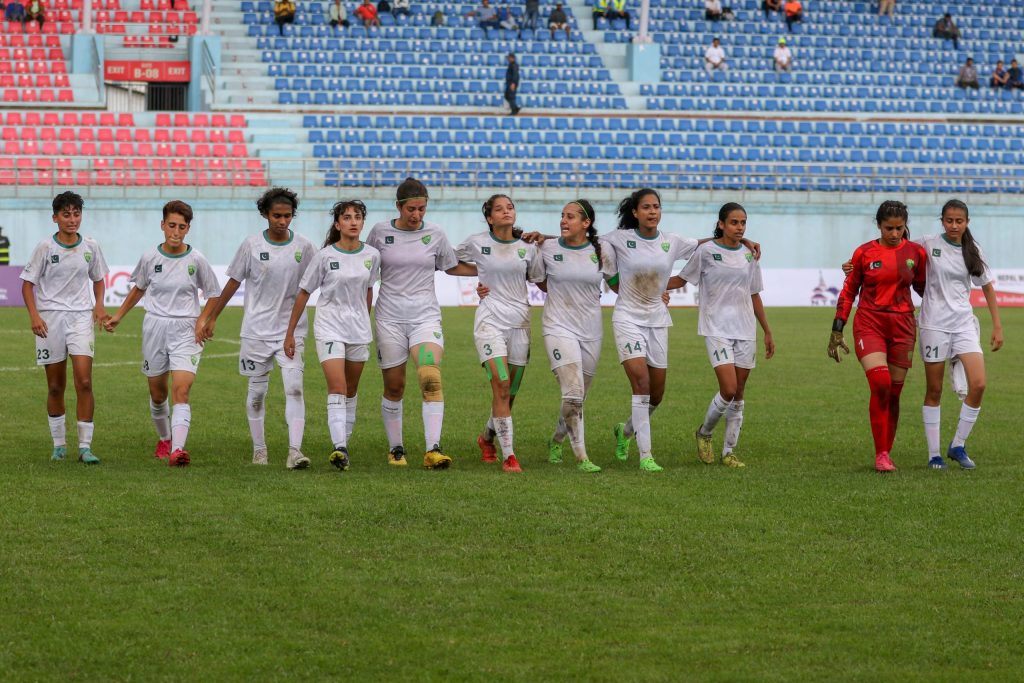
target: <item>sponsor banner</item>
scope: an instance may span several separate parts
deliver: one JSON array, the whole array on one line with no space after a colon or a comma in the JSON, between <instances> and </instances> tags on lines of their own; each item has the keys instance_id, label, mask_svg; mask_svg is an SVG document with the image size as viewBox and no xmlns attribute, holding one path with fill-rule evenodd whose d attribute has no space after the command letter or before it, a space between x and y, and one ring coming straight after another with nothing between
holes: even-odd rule
<instances>
[{"instance_id":1,"label":"sponsor banner","mask_svg":"<svg viewBox=\"0 0 1024 683\"><path fill-rule=\"evenodd\" d=\"M765 306L782 307L835 307L844 279L840 269L762 269L764 287L761 296ZM435 276L435 289L441 306L476 306L479 302L476 292L477 277L454 277L438 272ZM996 278L995 287L1000 306L1024 307L1024 269L997 269L993 271ZM118 307L130 289L129 278L134 266L112 266L106 280L105 306ZM22 305L20 294L20 267L0 267L0 290L6 290L7 300L0 294L0 305ZM699 292L689 285L682 289L671 292L669 307L697 306ZM528 284L529 300L532 306L542 306L547 295L532 284ZM616 294L604 286L601 298L602 306L614 306ZM972 305L983 308L986 304L981 289L974 289L971 295ZM228 305L240 306L244 303L244 281ZM226 265L212 266L222 286L227 280ZM310 300L310 305L315 305L318 293L314 293Z\"/></svg>"},{"instance_id":2,"label":"sponsor banner","mask_svg":"<svg viewBox=\"0 0 1024 683\"><path fill-rule=\"evenodd\" d=\"M23 269L23 266L0 266L0 307L9 307L22 306L24 303L22 297L22 286L23 282L19 276Z\"/></svg>"},{"instance_id":3,"label":"sponsor banner","mask_svg":"<svg viewBox=\"0 0 1024 683\"><path fill-rule=\"evenodd\" d=\"M153 61L131 60L107 60L104 64L104 77L106 81L134 81L157 82L189 82L191 75L189 61Z\"/></svg>"}]
</instances>

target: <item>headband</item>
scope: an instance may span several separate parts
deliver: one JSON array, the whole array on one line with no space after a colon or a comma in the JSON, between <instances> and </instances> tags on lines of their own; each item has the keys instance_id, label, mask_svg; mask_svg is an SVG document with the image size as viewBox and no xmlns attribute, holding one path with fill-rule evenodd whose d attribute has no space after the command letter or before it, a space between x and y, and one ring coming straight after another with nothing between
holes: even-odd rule
<instances>
[{"instance_id":1,"label":"headband","mask_svg":"<svg viewBox=\"0 0 1024 683\"><path fill-rule=\"evenodd\" d=\"M412 200L420 199L427 200L430 198L426 196L415 196L413 197L409 197L404 199L396 200L400 203L403 203Z\"/></svg>"},{"instance_id":2,"label":"headband","mask_svg":"<svg viewBox=\"0 0 1024 683\"><path fill-rule=\"evenodd\" d=\"M574 201L570 203L574 203L578 205L580 208L584 215L586 219L591 219L584 206L580 202L579 200L574 200Z\"/></svg>"}]
</instances>

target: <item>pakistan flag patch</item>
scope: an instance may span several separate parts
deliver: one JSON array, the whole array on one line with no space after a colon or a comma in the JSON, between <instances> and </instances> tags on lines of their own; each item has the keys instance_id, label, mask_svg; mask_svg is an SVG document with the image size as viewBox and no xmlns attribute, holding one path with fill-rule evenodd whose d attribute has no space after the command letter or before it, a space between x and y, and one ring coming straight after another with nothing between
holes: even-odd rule
<instances>
[{"instance_id":1,"label":"pakistan flag patch","mask_svg":"<svg viewBox=\"0 0 1024 683\"><path fill-rule=\"evenodd\" d=\"M713 253L712 256L713 260L721 262L723 259L722 260L722 255L718 253Z\"/></svg>"},{"instance_id":2,"label":"pakistan flag patch","mask_svg":"<svg viewBox=\"0 0 1024 683\"><path fill-rule=\"evenodd\" d=\"M662 249L665 253L668 253L670 249L670 245L668 242L664 242L660 244Z\"/></svg>"},{"instance_id":3,"label":"pakistan flag patch","mask_svg":"<svg viewBox=\"0 0 1024 683\"><path fill-rule=\"evenodd\" d=\"M628 249L629 248L634 249L636 248L636 242L633 240L628 240L626 244Z\"/></svg>"},{"instance_id":4,"label":"pakistan flag patch","mask_svg":"<svg viewBox=\"0 0 1024 683\"><path fill-rule=\"evenodd\" d=\"M882 267L882 261L878 261L872 262L869 267L869 271L870 270L878 269Z\"/></svg>"},{"instance_id":5,"label":"pakistan flag patch","mask_svg":"<svg viewBox=\"0 0 1024 683\"><path fill-rule=\"evenodd\" d=\"M268 252L260 252L259 255L259 260L262 261L269 261L270 256Z\"/></svg>"},{"instance_id":6,"label":"pakistan flag patch","mask_svg":"<svg viewBox=\"0 0 1024 683\"><path fill-rule=\"evenodd\" d=\"M424 245L428 245L431 241L432 237L431 235L426 235L421 238L421 240Z\"/></svg>"},{"instance_id":7,"label":"pakistan flag patch","mask_svg":"<svg viewBox=\"0 0 1024 683\"><path fill-rule=\"evenodd\" d=\"M385 244L393 244L394 242L394 236L386 236L385 239Z\"/></svg>"},{"instance_id":8,"label":"pakistan flag patch","mask_svg":"<svg viewBox=\"0 0 1024 683\"><path fill-rule=\"evenodd\" d=\"M553 258L554 258L554 260L558 262L562 262L563 260L563 255L561 254L555 254Z\"/></svg>"},{"instance_id":9,"label":"pakistan flag patch","mask_svg":"<svg viewBox=\"0 0 1024 683\"><path fill-rule=\"evenodd\" d=\"M339 268L339 263L336 261L331 261L329 266L330 270L338 270Z\"/></svg>"},{"instance_id":10,"label":"pakistan flag patch","mask_svg":"<svg viewBox=\"0 0 1024 683\"><path fill-rule=\"evenodd\" d=\"M932 251L932 256L935 257L940 257L941 255L941 249L935 247Z\"/></svg>"},{"instance_id":11,"label":"pakistan flag patch","mask_svg":"<svg viewBox=\"0 0 1024 683\"><path fill-rule=\"evenodd\" d=\"M491 247L482 247L481 250L482 255L490 255L491 251Z\"/></svg>"}]
</instances>

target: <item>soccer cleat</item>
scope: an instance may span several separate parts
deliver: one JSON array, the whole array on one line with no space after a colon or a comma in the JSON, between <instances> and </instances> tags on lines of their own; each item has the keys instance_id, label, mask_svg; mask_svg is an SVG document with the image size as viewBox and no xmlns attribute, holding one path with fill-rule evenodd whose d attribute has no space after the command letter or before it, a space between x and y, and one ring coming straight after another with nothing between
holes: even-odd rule
<instances>
[{"instance_id":1,"label":"soccer cleat","mask_svg":"<svg viewBox=\"0 0 1024 683\"><path fill-rule=\"evenodd\" d=\"M712 435L703 435L699 426L695 433L695 437L697 446L697 454L700 461L706 464L713 464L715 461L712 439Z\"/></svg>"},{"instance_id":2,"label":"soccer cleat","mask_svg":"<svg viewBox=\"0 0 1024 683\"><path fill-rule=\"evenodd\" d=\"M550 440L548 444L548 461L552 464L560 464L562 461L562 443L552 440ZM589 462L588 460L583 462Z\"/></svg>"},{"instance_id":3,"label":"soccer cleat","mask_svg":"<svg viewBox=\"0 0 1024 683\"><path fill-rule=\"evenodd\" d=\"M407 466L404 449L401 445L395 447L388 453L387 460L389 465L394 466L403 467Z\"/></svg>"},{"instance_id":4,"label":"soccer cleat","mask_svg":"<svg viewBox=\"0 0 1024 683\"><path fill-rule=\"evenodd\" d=\"M946 470L946 464L941 456L935 456L929 458L927 465L929 469L936 470Z\"/></svg>"},{"instance_id":5,"label":"soccer cleat","mask_svg":"<svg viewBox=\"0 0 1024 683\"><path fill-rule=\"evenodd\" d=\"M347 471L350 466L350 462L348 452L346 447L342 446L343 447L336 447L330 455L329 460L330 463L341 471Z\"/></svg>"},{"instance_id":6,"label":"soccer cleat","mask_svg":"<svg viewBox=\"0 0 1024 683\"><path fill-rule=\"evenodd\" d=\"M158 459L165 460L170 456L171 450L171 440L158 440L154 453L154 457Z\"/></svg>"},{"instance_id":7,"label":"soccer cleat","mask_svg":"<svg viewBox=\"0 0 1024 683\"><path fill-rule=\"evenodd\" d=\"M299 470L306 469L310 466L310 461L298 448L290 447L287 459L287 468L291 470Z\"/></svg>"},{"instance_id":8,"label":"soccer cleat","mask_svg":"<svg viewBox=\"0 0 1024 683\"><path fill-rule=\"evenodd\" d=\"M976 467L975 463L969 458L964 446L952 447L948 448L947 457L959 464L962 469L970 470Z\"/></svg>"},{"instance_id":9,"label":"soccer cleat","mask_svg":"<svg viewBox=\"0 0 1024 683\"><path fill-rule=\"evenodd\" d=\"M726 466L732 468L741 468L745 467L745 464L737 458L736 454L730 453L722 456L721 463Z\"/></svg>"},{"instance_id":10,"label":"soccer cleat","mask_svg":"<svg viewBox=\"0 0 1024 683\"><path fill-rule=\"evenodd\" d=\"M100 464L100 459L94 455L89 447L81 447L79 450L79 455L78 460L83 463L89 465Z\"/></svg>"},{"instance_id":11,"label":"soccer cleat","mask_svg":"<svg viewBox=\"0 0 1024 683\"><path fill-rule=\"evenodd\" d=\"M640 470L646 472L660 472L664 469L656 463L652 457L640 459Z\"/></svg>"},{"instance_id":12,"label":"soccer cleat","mask_svg":"<svg viewBox=\"0 0 1024 683\"><path fill-rule=\"evenodd\" d=\"M876 455L875 466L876 471L883 473L896 471L896 467L891 460L888 452L883 452Z\"/></svg>"},{"instance_id":13,"label":"soccer cleat","mask_svg":"<svg viewBox=\"0 0 1024 683\"><path fill-rule=\"evenodd\" d=\"M483 436L478 436L477 440L477 444L480 449L482 454L481 459L484 462L497 462L498 459L496 454L496 450L494 444L484 439Z\"/></svg>"},{"instance_id":14,"label":"soccer cleat","mask_svg":"<svg viewBox=\"0 0 1024 683\"><path fill-rule=\"evenodd\" d=\"M424 468L431 469L446 469L452 464L452 458L442 452L439 445L435 444L433 448L425 453L423 463Z\"/></svg>"},{"instance_id":15,"label":"soccer cleat","mask_svg":"<svg viewBox=\"0 0 1024 683\"><path fill-rule=\"evenodd\" d=\"M600 472L602 468L601 468L588 459L581 461L577 462L577 469L582 472L587 473L595 473Z\"/></svg>"},{"instance_id":16,"label":"soccer cleat","mask_svg":"<svg viewBox=\"0 0 1024 683\"><path fill-rule=\"evenodd\" d=\"M66 456L66 446L54 446L51 457L51 461L61 461L65 460Z\"/></svg>"},{"instance_id":17,"label":"soccer cleat","mask_svg":"<svg viewBox=\"0 0 1024 683\"><path fill-rule=\"evenodd\" d=\"M184 467L189 465L190 459L188 452L183 449L178 449L173 451L168 458L168 463L170 467Z\"/></svg>"},{"instance_id":18,"label":"soccer cleat","mask_svg":"<svg viewBox=\"0 0 1024 683\"><path fill-rule=\"evenodd\" d=\"M522 470L514 454L512 454L505 458L502 465L503 471L510 473L521 473Z\"/></svg>"},{"instance_id":19,"label":"soccer cleat","mask_svg":"<svg viewBox=\"0 0 1024 683\"><path fill-rule=\"evenodd\" d=\"M252 461L252 464L257 465L268 465L269 461L268 456L268 452L266 448L257 448L259 449L254 449Z\"/></svg>"},{"instance_id":20,"label":"soccer cleat","mask_svg":"<svg viewBox=\"0 0 1024 683\"><path fill-rule=\"evenodd\" d=\"M617 423L613 428L613 432L616 439L615 457L619 460L624 461L628 459L630 444L632 437L627 437L624 432L625 423Z\"/></svg>"}]
</instances>

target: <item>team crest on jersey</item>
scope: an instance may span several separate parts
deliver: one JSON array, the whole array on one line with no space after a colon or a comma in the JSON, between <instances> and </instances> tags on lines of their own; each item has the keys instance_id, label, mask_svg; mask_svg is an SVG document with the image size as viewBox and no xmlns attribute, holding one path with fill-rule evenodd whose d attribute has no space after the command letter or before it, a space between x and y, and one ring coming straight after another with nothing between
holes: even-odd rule
<instances>
[{"instance_id":1,"label":"team crest on jersey","mask_svg":"<svg viewBox=\"0 0 1024 683\"><path fill-rule=\"evenodd\" d=\"M386 236L385 239L385 244L393 244L394 242L394 236Z\"/></svg>"},{"instance_id":2,"label":"team crest on jersey","mask_svg":"<svg viewBox=\"0 0 1024 683\"><path fill-rule=\"evenodd\" d=\"M717 253L713 253L712 256L714 261L722 261L722 255Z\"/></svg>"},{"instance_id":3,"label":"team crest on jersey","mask_svg":"<svg viewBox=\"0 0 1024 683\"><path fill-rule=\"evenodd\" d=\"M670 249L670 245L668 242L664 242L660 244L662 249L665 253L668 253Z\"/></svg>"},{"instance_id":4,"label":"team crest on jersey","mask_svg":"<svg viewBox=\"0 0 1024 683\"><path fill-rule=\"evenodd\" d=\"M599 262L599 259L596 253L590 255L590 260L595 264Z\"/></svg>"},{"instance_id":5,"label":"team crest on jersey","mask_svg":"<svg viewBox=\"0 0 1024 683\"><path fill-rule=\"evenodd\" d=\"M191 362L193 366L197 366L199 361L199 357L193 354L190 358Z\"/></svg>"},{"instance_id":6,"label":"team crest on jersey","mask_svg":"<svg viewBox=\"0 0 1024 683\"><path fill-rule=\"evenodd\" d=\"M935 247L932 251L932 256L935 257L940 257L941 255L941 249Z\"/></svg>"},{"instance_id":7,"label":"team crest on jersey","mask_svg":"<svg viewBox=\"0 0 1024 683\"><path fill-rule=\"evenodd\" d=\"M295 260L298 263L302 263L303 253L300 249L300 251L296 251L294 254Z\"/></svg>"},{"instance_id":8,"label":"team crest on jersey","mask_svg":"<svg viewBox=\"0 0 1024 683\"><path fill-rule=\"evenodd\" d=\"M484 255L490 255L491 251L491 247L482 247L480 252Z\"/></svg>"},{"instance_id":9,"label":"team crest on jersey","mask_svg":"<svg viewBox=\"0 0 1024 683\"><path fill-rule=\"evenodd\" d=\"M156 264L155 267L154 272L157 273L162 273L162 264Z\"/></svg>"},{"instance_id":10,"label":"team crest on jersey","mask_svg":"<svg viewBox=\"0 0 1024 683\"><path fill-rule=\"evenodd\" d=\"M59 261L59 255L55 254L50 256L50 262L55 264L60 262Z\"/></svg>"},{"instance_id":11,"label":"team crest on jersey","mask_svg":"<svg viewBox=\"0 0 1024 683\"><path fill-rule=\"evenodd\" d=\"M90 252L85 252L83 256L86 263L91 263L92 257L92 253Z\"/></svg>"},{"instance_id":12,"label":"team crest on jersey","mask_svg":"<svg viewBox=\"0 0 1024 683\"><path fill-rule=\"evenodd\" d=\"M441 339L442 335L440 332L435 331L434 330L433 335L436 339Z\"/></svg>"},{"instance_id":13,"label":"team crest on jersey","mask_svg":"<svg viewBox=\"0 0 1024 683\"><path fill-rule=\"evenodd\" d=\"M628 240L626 244L628 249L629 248L635 249L636 247L636 242L632 240Z\"/></svg>"},{"instance_id":14,"label":"team crest on jersey","mask_svg":"<svg viewBox=\"0 0 1024 683\"><path fill-rule=\"evenodd\" d=\"M526 249L525 248L521 248L517 250L518 255L521 259L525 257L526 253Z\"/></svg>"},{"instance_id":15,"label":"team crest on jersey","mask_svg":"<svg viewBox=\"0 0 1024 683\"><path fill-rule=\"evenodd\" d=\"M372 264L372 260L370 259L366 259L368 260L364 260L363 264L366 269L370 271Z\"/></svg>"},{"instance_id":16,"label":"team crest on jersey","mask_svg":"<svg viewBox=\"0 0 1024 683\"><path fill-rule=\"evenodd\" d=\"M187 268L189 276L193 276L195 274L196 270L195 265L191 264L189 264Z\"/></svg>"},{"instance_id":17,"label":"team crest on jersey","mask_svg":"<svg viewBox=\"0 0 1024 683\"><path fill-rule=\"evenodd\" d=\"M331 261L330 264L330 270L338 270L340 266L339 267L339 262L335 261Z\"/></svg>"},{"instance_id":18,"label":"team crest on jersey","mask_svg":"<svg viewBox=\"0 0 1024 683\"><path fill-rule=\"evenodd\" d=\"M913 269L915 265L915 261L912 259L907 259L906 262L908 269Z\"/></svg>"},{"instance_id":19,"label":"team crest on jersey","mask_svg":"<svg viewBox=\"0 0 1024 683\"><path fill-rule=\"evenodd\" d=\"M421 240L424 245L428 245L431 241L432 237L431 235L426 235L421 238Z\"/></svg>"},{"instance_id":20,"label":"team crest on jersey","mask_svg":"<svg viewBox=\"0 0 1024 683\"><path fill-rule=\"evenodd\" d=\"M562 262L563 260L563 255L561 254L555 254L553 258L554 258L554 260L558 262Z\"/></svg>"},{"instance_id":21,"label":"team crest on jersey","mask_svg":"<svg viewBox=\"0 0 1024 683\"><path fill-rule=\"evenodd\" d=\"M262 261L269 261L270 256L268 252L260 252L259 255L259 260Z\"/></svg>"},{"instance_id":22,"label":"team crest on jersey","mask_svg":"<svg viewBox=\"0 0 1024 683\"><path fill-rule=\"evenodd\" d=\"M745 258L748 263L752 262L753 258L752 254L748 252L748 253L745 254Z\"/></svg>"},{"instance_id":23,"label":"team crest on jersey","mask_svg":"<svg viewBox=\"0 0 1024 683\"><path fill-rule=\"evenodd\" d=\"M882 267L882 261L876 261L871 263L868 269L871 270L878 269Z\"/></svg>"}]
</instances>

